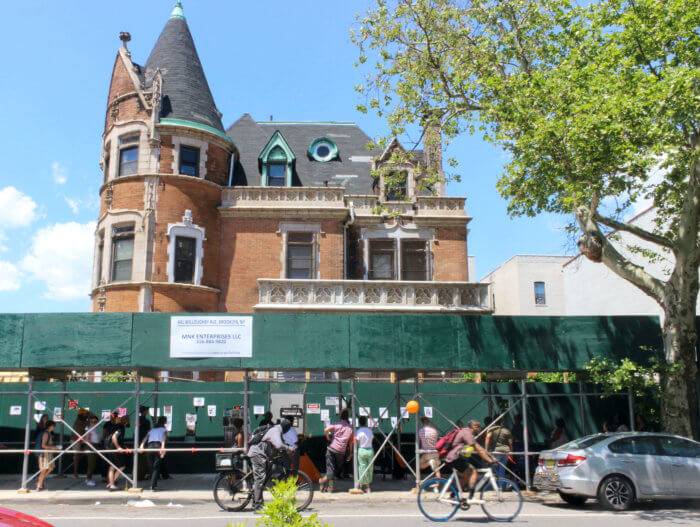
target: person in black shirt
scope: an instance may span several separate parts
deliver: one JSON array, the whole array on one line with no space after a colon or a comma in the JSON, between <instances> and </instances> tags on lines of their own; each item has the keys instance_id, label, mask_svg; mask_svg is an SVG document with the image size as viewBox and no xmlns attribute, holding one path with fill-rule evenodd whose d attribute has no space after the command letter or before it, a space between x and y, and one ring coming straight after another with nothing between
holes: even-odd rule
<instances>
[{"instance_id":1,"label":"person in black shirt","mask_svg":"<svg viewBox=\"0 0 700 527\"><path fill-rule=\"evenodd\" d=\"M149 418L149 407L143 405L139 407L139 437L134 437L134 445L141 443L141 438L146 438L152 427L151 421ZM139 456L138 475L138 479L144 479L146 475L147 471L150 466L147 462L147 457L145 453L140 453Z\"/></svg>"},{"instance_id":2,"label":"person in black shirt","mask_svg":"<svg viewBox=\"0 0 700 527\"><path fill-rule=\"evenodd\" d=\"M122 473L126 466L126 456L123 454L125 429L128 422L128 416L120 418L114 412L111 417L110 423L105 425L105 449L118 451L109 454L109 458L114 466L110 466L108 473L108 483L107 488L111 491L119 490L116 484L120 474L115 468L115 465Z\"/></svg>"},{"instance_id":3,"label":"person in black shirt","mask_svg":"<svg viewBox=\"0 0 700 527\"><path fill-rule=\"evenodd\" d=\"M264 415L262 420L260 421L259 426L260 427L274 424L273 420L273 416L272 412L268 411Z\"/></svg>"}]
</instances>

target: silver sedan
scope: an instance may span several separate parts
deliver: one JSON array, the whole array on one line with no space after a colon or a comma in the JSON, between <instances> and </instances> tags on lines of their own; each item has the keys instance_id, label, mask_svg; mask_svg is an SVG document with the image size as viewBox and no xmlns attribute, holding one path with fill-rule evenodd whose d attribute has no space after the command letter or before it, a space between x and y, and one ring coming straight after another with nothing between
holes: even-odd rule
<instances>
[{"instance_id":1,"label":"silver sedan","mask_svg":"<svg viewBox=\"0 0 700 527\"><path fill-rule=\"evenodd\" d=\"M566 503L581 505L589 498L597 498L604 507L614 510L627 510L635 500L654 499L677 499L700 498L700 443L681 437L667 434L626 432L622 433L592 435L572 441L555 449L541 452L533 482L537 489L557 491Z\"/></svg>"}]
</instances>

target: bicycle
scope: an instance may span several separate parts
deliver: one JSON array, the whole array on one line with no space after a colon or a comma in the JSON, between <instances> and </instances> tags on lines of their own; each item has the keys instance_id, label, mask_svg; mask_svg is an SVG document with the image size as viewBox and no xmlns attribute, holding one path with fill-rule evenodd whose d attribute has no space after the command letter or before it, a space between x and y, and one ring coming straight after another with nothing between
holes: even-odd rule
<instances>
[{"instance_id":1,"label":"bicycle","mask_svg":"<svg viewBox=\"0 0 700 527\"><path fill-rule=\"evenodd\" d=\"M217 455L217 470L223 470L216 480L213 489L214 499L221 509L230 512L242 511L253 499L253 475L252 464L246 456L240 455L237 460L232 456ZM289 471L279 456L267 464L266 478L262 487L267 488L271 482L291 477L297 477L296 507L299 512L306 509L313 500L313 486L310 477L300 470ZM232 461L228 464L224 463L227 459ZM240 467L247 466L245 470ZM230 469L224 469L227 465Z\"/></svg>"},{"instance_id":2,"label":"bicycle","mask_svg":"<svg viewBox=\"0 0 700 527\"><path fill-rule=\"evenodd\" d=\"M434 478L429 480L422 485L418 494L418 506L423 515L433 521L446 521L452 518L460 508L466 512L470 507L461 487L459 474L453 467L452 474L448 479L440 478ZM510 479L496 479L491 468L477 469L480 476L475 487L475 495L479 494L480 498L484 503L480 506L489 519L496 521L511 521L518 516L522 507L523 498L518 488Z\"/></svg>"}]
</instances>

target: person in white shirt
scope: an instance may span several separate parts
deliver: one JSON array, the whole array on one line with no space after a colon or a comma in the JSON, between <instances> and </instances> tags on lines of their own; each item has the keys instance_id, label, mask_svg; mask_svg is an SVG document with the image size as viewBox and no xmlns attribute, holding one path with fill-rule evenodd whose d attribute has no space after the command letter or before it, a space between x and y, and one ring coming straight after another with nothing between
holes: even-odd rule
<instances>
[{"instance_id":1,"label":"person in white shirt","mask_svg":"<svg viewBox=\"0 0 700 527\"><path fill-rule=\"evenodd\" d=\"M283 440L288 447L293 447L294 451L287 454L289 460L291 473L294 475L299 468L300 456L298 435L296 430L293 425L287 432L283 434Z\"/></svg>"},{"instance_id":2,"label":"person in white shirt","mask_svg":"<svg viewBox=\"0 0 700 527\"><path fill-rule=\"evenodd\" d=\"M359 426L355 433L355 440L358 446L358 476L360 476L359 484L361 489L364 487L365 492L370 493L370 485L373 479L373 465L372 461L374 456L373 443L374 436L372 430L367 426L368 421L366 416L360 416L358 422Z\"/></svg>"},{"instance_id":3,"label":"person in white shirt","mask_svg":"<svg viewBox=\"0 0 700 527\"><path fill-rule=\"evenodd\" d=\"M167 427L166 429L167 419L165 416L159 417L155 427L148 432L141 443L140 448L143 449L145 444L150 449L158 449L158 452L148 452L147 456L149 467L149 472L151 475L151 490L156 492L159 476L160 478L161 469L165 455L165 448L167 437Z\"/></svg>"}]
</instances>

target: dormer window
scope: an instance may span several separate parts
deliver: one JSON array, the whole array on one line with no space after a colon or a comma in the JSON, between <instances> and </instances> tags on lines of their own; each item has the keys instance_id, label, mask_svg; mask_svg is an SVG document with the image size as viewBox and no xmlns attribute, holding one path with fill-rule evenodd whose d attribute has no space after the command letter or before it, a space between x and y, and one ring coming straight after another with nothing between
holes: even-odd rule
<instances>
[{"instance_id":1,"label":"dormer window","mask_svg":"<svg viewBox=\"0 0 700 527\"><path fill-rule=\"evenodd\" d=\"M394 173L384 179L384 189L385 199L388 201L402 201L406 199L407 195L407 188L408 174L405 170L398 173Z\"/></svg>"},{"instance_id":2,"label":"dormer window","mask_svg":"<svg viewBox=\"0 0 700 527\"><path fill-rule=\"evenodd\" d=\"M338 149L335 143L331 140L324 137L314 139L309 148L308 153L314 160L321 162L328 162L338 157Z\"/></svg>"},{"instance_id":3,"label":"dormer window","mask_svg":"<svg viewBox=\"0 0 700 527\"><path fill-rule=\"evenodd\" d=\"M292 176L295 157L293 153L279 131L276 131L259 157L259 165L261 169L262 181L262 186L292 186Z\"/></svg>"}]
</instances>

